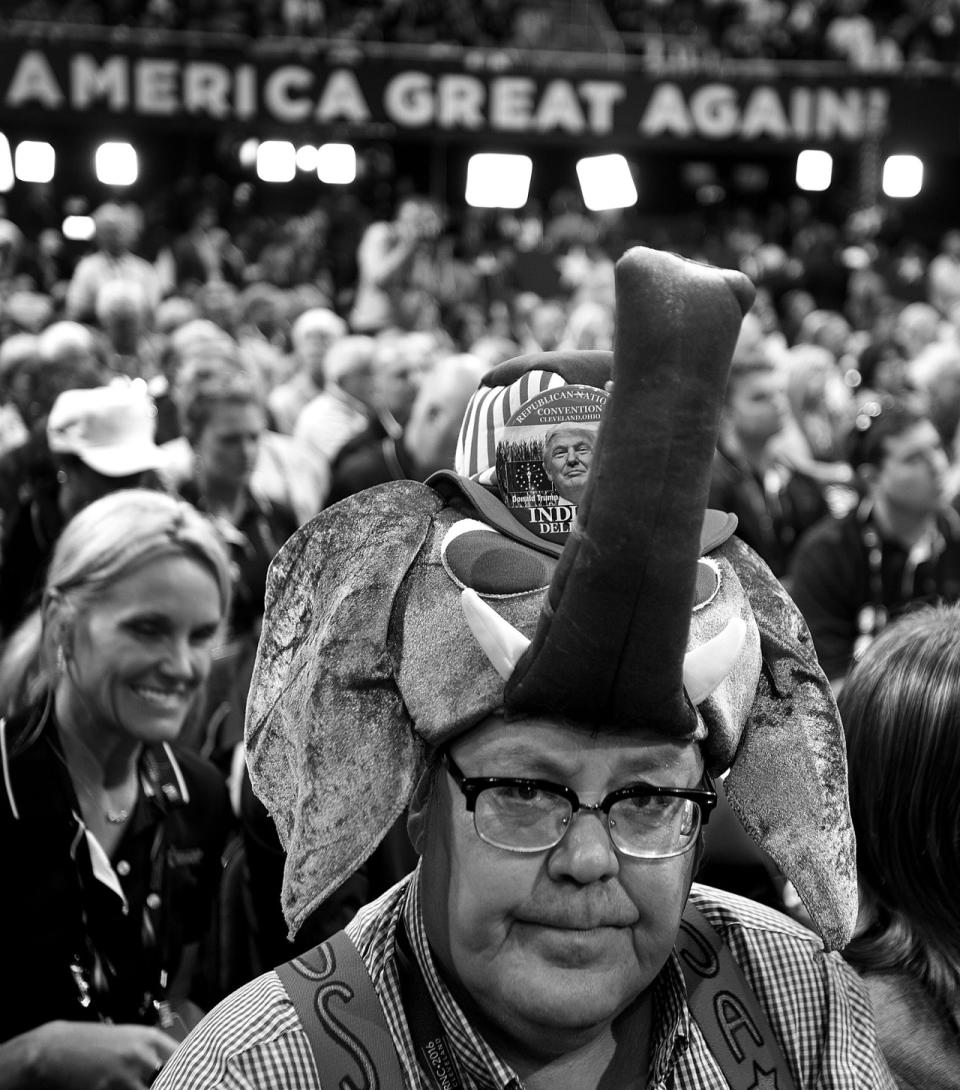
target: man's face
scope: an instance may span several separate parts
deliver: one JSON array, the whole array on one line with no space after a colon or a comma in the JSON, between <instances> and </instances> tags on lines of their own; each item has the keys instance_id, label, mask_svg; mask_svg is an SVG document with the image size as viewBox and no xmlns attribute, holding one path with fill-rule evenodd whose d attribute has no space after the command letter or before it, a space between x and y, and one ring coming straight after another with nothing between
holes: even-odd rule
<instances>
[{"instance_id":1,"label":"man's face","mask_svg":"<svg viewBox=\"0 0 960 1090\"><path fill-rule=\"evenodd\" d=\"M529 323L532 337L543 351L555 350L562 339L567 319L565 311L561 306L552 304L545 304L536 308L531 315Z\"/></svg>"},{"instance_id":2,"label":"man's face","mask_svg":"<svg viewBox=\"0 0 960 1090\"><path fill-rule=\"evenodd\" d=\"M582 813L575 815L562 841L552 849L521 855L481 841L460 791L444 768L428 817L423 854L423 903L428 938L435 957L471 1016L486 1024L487 1031L543 1050L564 1049L573 1040L586 1040L602 1030L649 987L671 953L693 875L696 850L665 860L641 860L619 855L613 847L602 815ZM613 790L640 781L663 786L696 787L704 771L699 750L694 744L669 742L648 733L596 735L589 730L535 717L519 724L493 715L451 746L451 754L466 777L500 776L542 778L571 787L585 804L597 803Z\"/></svg>"},{"instance_id":3,"label":"man's face","mask_svg":"<svg viewBox=\"0 0 960 1090\"><path fill-rule=\"evenodd\" d=\"M337 334L332 327L321 327L317 326L309 329L300 334L295 345L295 352L302 367L316 385L322 386L324 381L324 362L330 347L337 338Z\"/></svg>"},{"instance_id":4,"label":"man's face","mask_svg":"<svg viewBox=\"0 0 960 1090\"><path fill-rule=\"evenodd\" d=\"M434 238L439 234L442 227L442 221L436 209L427 201L413 199L404 201L397 211L397 222L420 238Z\"/></svg>"},{"instance_id":5,"label":"man's face","mask_svg":"<svg viewBox=\"0 0 960 1090\"><path fill-rule=\"evenodd\" d=\"M886 456L878 468L875 487L888 502L903 510L919 514L931 514L941 507L944 499L945 479L949 464L938 434L933 424L924 420L899 435L889 438L885 443Z\"/></svg>"},{"instance_id":6,"label":"man's face","mask_svg":"<svg viewBox=\"0 0 960 1090\"><path fill-rule=\"evenodd\" d=\"M129 231L121 219L106 218L97 225L97 242L101 249L112 255L119 255L126 250L129 244Z\"/></svg>"},{"instance_id":7,"label":"man's face","mask_svg":"<svg viewBox=\"0 0 960 1090\"><path fill-rule=\"evenodd\" d=\"M544 454L544 468L558 495L579 505L586 487L595 441L595 432L585 428L564 428L549 435Z\"/></svg>"},{"instance_id":8,"label":"man's face","mask_svg":"<svg viewBox=\"0 0 960 1090\"><path fill-rule=\"evenodd\" d=\"M423 371L423 362L411 358L404 352L397 348L386 351L378 356L373 372L374 396L378 407L388 410L401 425L406 424L416 397Z\"/></svg>"},{"instance_id":9,"label":"man's face","mask_svg":"<svg viewBox=\"0 0 960 1090\"><path fill-rule=\"evenodd\" d=\"M264 411L256 404L227 404L217 406L194 445L194 451L199 467L207 481L243 487L248 484L256 462L261 437L266 425Z\"/></svg>"},{"instance_id":10,"label":"man's face","mask_svg":"<svg viewBox=\"0 0 960 1090\"><path fill-rule=\"evenodd\" d=\"M749 444L760 444L778 434L784 426L788 411L784 380L776 371L763 369L748 373L735 379L736 385L731 393L727 410L729 419L737 435Z\"/></svg>"},{"instance_id":11,"label":"man's face","mask_svg":"<svg viewBox=\"0 0 960 1090\"><path fill-rule=\"evenodd\" d=\"M237 314L237 299L236 290L228 283L209 282L202 290L199 301L202 315L225 329L231 328L236 320Z\"/></svg>"}]
</instances>

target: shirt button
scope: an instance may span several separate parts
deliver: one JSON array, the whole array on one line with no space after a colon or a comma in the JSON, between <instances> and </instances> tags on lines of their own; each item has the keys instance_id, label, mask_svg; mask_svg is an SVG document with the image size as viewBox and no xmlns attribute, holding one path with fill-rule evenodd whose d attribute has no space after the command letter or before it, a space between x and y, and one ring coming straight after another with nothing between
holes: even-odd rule
<instances>
[{"instance_id":1,"label":"shirt button","mask_svg":"<svg viewBox=\"0 0 960 1090\"><path fill-rule=\"evenodd\" d=\"M131 867L128 861L124 860L120 860L116 866L116 870L119 876L124 877L129 876L131 869Z\"/></svg>"}]
</instances>

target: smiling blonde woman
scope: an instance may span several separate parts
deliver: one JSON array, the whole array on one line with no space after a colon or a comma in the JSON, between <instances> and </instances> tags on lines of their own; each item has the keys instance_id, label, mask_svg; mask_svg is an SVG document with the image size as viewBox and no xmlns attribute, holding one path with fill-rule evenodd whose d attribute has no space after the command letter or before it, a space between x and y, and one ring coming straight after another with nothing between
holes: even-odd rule
<instances>
[{"instance_id":1,"label":"smiling blonde woman","mask_svg":"<svg viewBox=\"0 0 960 1090\"><path fill-rule=\"evenodd\" d=\"M7 970L18 983L16 1004L3 1004L0 1036L0 1086L147 1085L198 1012L189 1006L197 947L212 904L230 817L226 790L216 769L175 746L186 717L202 689L230 602L228 556L208 521L186 503L153 491L131 490L114 493L87 507L65 527L52 559L45 588L39 637L40 699L12 716L0 732L4 787L0 797L0 864L6 877L3 916L8 936Z\"/></svg>"}]
</instances>

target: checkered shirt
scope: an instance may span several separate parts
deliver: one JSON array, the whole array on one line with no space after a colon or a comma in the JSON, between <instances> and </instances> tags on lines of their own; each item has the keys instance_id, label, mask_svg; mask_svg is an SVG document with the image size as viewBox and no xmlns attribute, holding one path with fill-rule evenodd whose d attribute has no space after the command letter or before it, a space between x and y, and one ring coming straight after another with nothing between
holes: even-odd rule
<instances>
[{"instance_id":1,"label":"checkered shirt","mask_svg":"<svg viewBox=\"0 0 960 1090\"><path fill-rule=\"evenodd\" d=\"M880 1053L866 990L857 976L836 953L825 953L819 938L779 913L728 893L695 884L690 897L724 939L765 1012L801 1090L897 1090ZM253 980L220 1003L179 1047L154 1085L156 1090L331 1090L320 1084L308 1038L279 978L271 971ZM406 922L412 945L468 1090L522 1090L523 1083L474 1030L438 974L426 942L416 872L360 912L347 929L374 981L400 1060L405 1090L427 1090L427 1080L421 1080L400 996L393 942L401 914ZM723 1090L726 1082L688 1008L681 968L674 952L654 983L652 1042L647 1090Z\"/></svg>"}]
</instances>

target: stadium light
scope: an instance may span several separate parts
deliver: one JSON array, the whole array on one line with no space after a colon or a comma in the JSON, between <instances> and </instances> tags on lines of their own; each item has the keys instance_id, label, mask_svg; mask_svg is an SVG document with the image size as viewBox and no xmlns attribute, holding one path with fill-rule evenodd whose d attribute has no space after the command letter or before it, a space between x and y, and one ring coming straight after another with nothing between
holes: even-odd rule
<instances>
[{"instance_id":1,"label":"stadium light","mask_svg":"<svg viewBox=\"0 0 960 1090\"><path fill-rule=\"evenodd\" d=\"M622 155L614 153L605 155L582 158L577 162L576 169L585 205L590 211L601 211L619 208L631 207L637 203L638 193L628 163Z\"/></svg>"},{"instance_id":2,"label":"stadium light","mask_svg":"<svg viewBox=\"0 0 960 1090\"><path fill-rule=\"evenodd\" d=\"M471 207L484 208L522 208L527 202L532 174L532 160L527 155L491 153L476 153L468 160L465 200Z\"/></svg>"},{"instance_id":3,"label":"stadium light","mask_svg":"<svg viewBox=\"0 0 960 1090\"><path fill-rule=\"evenodd\" d=\"M256 138L252 137L243 141L240 146L238 152L238 159L241 165L248 168L256 165L259 142Z\"/></svg>"},{"instance_id":4,"label":"stadium light","mask_svg":"<svg viewBox=\"0 0 960 1090\"><path fill-rule=\"evenodd\" d=\"M12 159L9 142L5 134L0 133L0 193L7 192L13 188L15 178Z\"/></svg>"},{"instance_id":5,"label":"stadium light","mask_svg":"<svg viewBox=\"0 0 960 1090\"><path fill-rule=\"evenodd\" d=\"M258 145L256 156L256 166L258 177L264 182L284 183L292 181L296 174L296 153L292 142L277 140L267 140Z\"/></svg>"},{"instance_id":6,"label":"stadium light","mask_svg":"<svg viewBox=\"0 0 960 1090\"><path fill-rule=\"evenodd\" d=\"M318 159L318 150L316 146L312 145L304 145L296 148L295 159L297 169L303 172L312 172L317 169Z\"/></svg>"},{"instance_id":7,"label":"stadium light","mask_svg":"<svg viewBox=\"0 0 960 1090\"><path fill-rule=\"evenodd\" d=\"M882 188L887 196L897 198L911 198L917 196L922 189L924 168L922 160L913 155L891 155L885 161L882 174Z\"/></svg>"},{"instance_id":8,"label":"stadium light","mask_svg":"<svg viewBox=\"0 0 960 1090\"><path fill-rule=\"evenodd\" d=\"M105 142L98 147L95 156L95 169L98 180L104 185L119 186L127 186L135 183L138 176L138 159L136 149L128 142Z\"/></svg>"},{"instance_id":9,"label":"stadium light","mask_svg":"<svg viewBox=\"0 0 960 1090\"><path fill-rule=\"evenodd\" d=\"M832 181L833 163L832 155L826 151L811 149L804 149L798 155L796 165L796 185L803 190L813 192L821 192L828 189Z\"/></svg>"},{"instance_id":10,"label":"stadium light","mask_svg":"<svg viewBox=\"0 0 960 1090\"><path fill-rule=\"evenodd\" d=\"M329 184L350 184L356 179L357 169L356 151L352 145L343 143L325 143L318 148L317 163L317 174L320 181Z\"/></svg>"},{"instance_id":11,"label":"stadium light","mask_svg":"<svg viewBox=\"0 0 960 1090\"><path fill-rule=\"evenodd\" d=\"M85 215L68 215L64 219L61 228L64 238L71 241L89 241L95 234L95 224L92 217Z\"/></svg>"},{"instance_id":12,"label":"stadium light","mask_svg":"<svg viewBox=\"0 0 960 1090\"><path fill-rule=\"evenodd\" d=\"M33 183L46 183L52 181L55 173L56 154L53 146L45 141L21 141L16 148L14 158L14 174L19 181Z\"/></svg>"}]
</instances>

